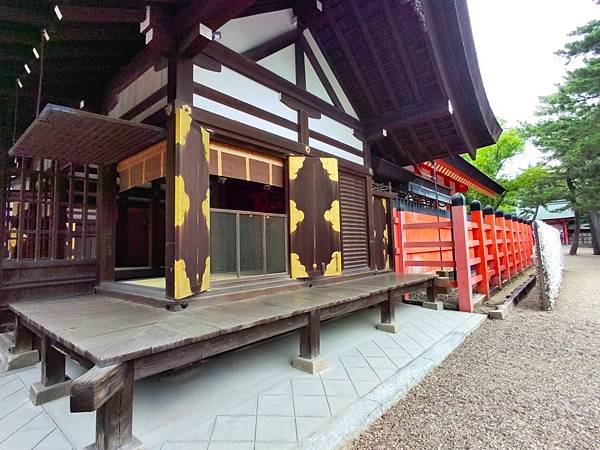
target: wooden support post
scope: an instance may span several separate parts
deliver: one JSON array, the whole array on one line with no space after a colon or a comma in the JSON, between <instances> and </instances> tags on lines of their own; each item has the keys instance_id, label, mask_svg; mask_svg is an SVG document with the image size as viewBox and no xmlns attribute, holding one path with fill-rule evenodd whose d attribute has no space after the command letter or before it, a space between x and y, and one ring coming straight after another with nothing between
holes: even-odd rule
<instances>
[{"instance_id":1,"label":"wooden support post","mask_svg":"<svg viewBox=\"0 0 600 450\"><path fill-rule=\"evenodd\" d=\"M115 277L116 247L117 198L117 171L115 163L110 165L98 167L97 197L97 222L96 226L97 240L97 282L114 281Z\"/></svg>"},{"instance_id":2,"label":"wooden support post","mask_svg":"<svg viewBox=\"0 0 600 450\"><path fill-rule=\"evenodd\" d=\"M505 218L507 229L507 234L509 237L509 250L511 266L511 275L516 276L518 272L516 253L516 240L514 231L513 216L514 215L506 213Z\"/></svg>"},{"instance_id":3,"label":"wooden support post","mask_svg":"<svg viewBox=\"0 0 600 450\"><path fill-rule=\"evenodd\" d=\"M395 272L402 274L407 273L406 262L406 249L405 247L406 237L404 229L405 220L403 212L395 209L393 211L393 224L394 236Z\"/></svg>"},{"instance_id":4,"label":"wooden support post","mask_svg":"<svg viewBox=\"0 0 600 450\"><path fill-rule=\"evenodd\" d=\"M70 403L72 412L87 412L96 411L96 443L87 448L102 450L132 449L142 448L141 443L132 435L133 397L134 373L132 360L124 363L101 368L96 366L73 382Z\"/></svg>"},{"instance_id":5,"label":"wooden support post","mask_svg":"<svg viewBox=\"0 0 600 450\"><path fill-rule=\"evenodd\" d=\"M427 301L423 303L423 307L430 309L437 310L444 310L444 305L442 301L437 301L437 293L436 278L431 283L426 289L426 293Z\"/></svg>"},{"instance_id":6,"label":"wooden support post","mask_svg":"<svg viewBox=\"0 0 600 450\"><path fill-rule=\"evenodd\" d=\"M34 337L31 331L22 324L19 316L15 316L13 339L12 345L8 349L8 354L4 356L5 361L4 366L5 371L27 367L36 364L39 360L39 354L38 350L33 349L33 341Z\"/></svg>"},{"instance_id":7,"label":"wooden support post","mask_svg":"<svg viewBox=\"0 0 600 450\"><path fill-rule=\"evenodd\" d=\"M502 283L501 264L499 254L499 248L496 224L493 207L489 205L483 209L483 215L484 223L490 227L489 234L491 242L492 240L489 253L491 257L492 268L494 275L490 277L490 284L499 287L497 288L502 288Z\"/></svg>"},{"instance_id":8,"label":"wooden support post","mask_svg":"<svg viewBox=\"0 0 600 450\"><path fill-rule=\"evenodd\" d=\"M300 330L300 355L296 357L292 360L292 366L300 370L313 374L317 373L329 367L329 361L324 357L320 356L320 314L319 310L314 310L308 313L308 325L304 327Z\"/></svg>"},{"instance_id":9,"label":"wooden support post","mask_svg":"<svg viewBox=\"0 0 600 450\"><path fill-rule=\"evenodd\" d=\"M392 333L396 333L400 330L396 322L395 313L395 303L393 297L393 291L387 291L387 296L386 300L380 303L380 314L381 322L375 326L379 330Z\"/></svg>"},{"instance_id":10,"label":"wooden support post","mask_svg":"<svg viewBox=\"0 0 600 450\"><path fill-rule=\"evenodd\" d=\"M468 233L465 200L463 194L457 193L452 198L452 230L454 245L454 254L456 278L458 290L458 307L460 311L467 312L472 312L473 308L472 283L471 269L469 259Z\"/></svg>"},{"instance_id":11,"label":"wooden support post","mask_svg":"<svg viewBox=\"0 0 600 450\"><path fill-rule=\"evenodd\" d=\"M181 300L210 288L210 250L209 147L209 134L192 118L193 102L193 60L176 55L169 60L167 94L169 107L166 167L165 271L167 296L176 300ZM184 307L185 303L181 301L180 305Z\"/></svg>"},{"instance_id":12,"label":"wooden support post","mask_svg":"<svg viewBox=\"0 0 600 450\"><path fill-rule=\"evenodd\" d=\"M60 352L54 347L51 339L44 334L41 339L41 381L31 385L29 394L31 402L36 406L58 398L66 396L70 394L71 381L66 379L65 366L66 359L64 354Z\"/></svg>"},{"instance_id":13,"label":"wooden support post","mask_svg":"<svg viewBox=\"0 0 600 450\"><path fill-rule=\"evenodd\" d=\"M486 299L490 299L490 279L488 267L488 254L486 242L487 240L487 234L484 228L484 222L481 204L478 200L475 200L470 203L471 219L478 227L473 229L473 239L479 241L479 245L474 248L475 257L480 258L480 262L476 266L476 271L477 275L481 275L481 281L476 286L477 292L485 295Z\"/></svg>"}]
</instances>

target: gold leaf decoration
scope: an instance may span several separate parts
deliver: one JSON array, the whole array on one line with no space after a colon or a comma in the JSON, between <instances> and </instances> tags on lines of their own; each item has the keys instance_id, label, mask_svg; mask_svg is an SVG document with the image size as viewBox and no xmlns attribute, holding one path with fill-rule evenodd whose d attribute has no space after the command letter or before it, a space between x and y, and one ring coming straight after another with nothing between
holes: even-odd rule
<instances>
[{"instance_id":1,"label":"gold leaf decoration","mask_svg":"<svg viewBox=\"0 0 600 450\"><path fill-rule=\"evenodd\" d=\"M201 128L202 142L204 149L206 161L209 162L210 160L210 134L205 128Z\"/></svg>"},{"instance_id":2,"label":"gold leaf decoration","mask_svg":"<svg viewBox=\"0 0 600 450\"><path fill-rule=\"evenodd\" d=\"M205 198L202 203L201 208L202 213L206 222L206 226L210 231L210 192L207 188L207 190Z\"/></svg>"},{"instance_id":3,"label":"gold leaf decoration","mask_svg":"<svg viewBox=\"0 0 600 450\"><path fill-rule=\"evenodd\" d=\"M295 253L291 253L290 257L291 259L291 274L292 278L308 278L308 274L304 265L300 261L299 255Z\"/></svg>"},{"instance_id":4,"label":"gold leaf decoration","mask_svg":"<svg viewBox=\"0 0 600 450\"><path fill-rule=\"evenodd\" d=\"M340 251L333 251L329 264L327 264L324 274L324 276L331 276L338 275L342 273L341 266L341 261L342 255Z\"/></svg>"},{"instance_id":5,"label":"gold leaf decoration","mask_svg":"<svg viewBox=\"0 0 600 450\"><path fill-rule=\"evenodd\" d=\"M175 260L174 271L174 295L175 299L180 299L188 297L192 295L190 281L187 275L185 261L181 259Z\"/></svg>"},{"instance_id":6,"label":"gold leaf decoration","mask_svg":"<svg viewBox=\"0 0 600 450\"><path fill-rule=\"evenodd\" d=\"M177 108L176 113L175 122L176 120L175 132L175 136L176 144L181 144L179 145L185 146L189 132L190 132L192 120L191 109L188 105L184 105L179 108Z\"/></svg>"},{"instance_id":7,"label":"gold leaf decoration","mask_svg":"<svg viewBox=\"0 0 600 450\"><path fill-rule=\"evenodd\" d=\"M184 224L186 216L189 211L190 207L190 199L188 195L185 190L185 181L181 175L177 175L175 178L175 209L174 213L175 217L175 225L180 227Z\"/></svg>"},{"instance_id":8,"label":"gold leaf decoration","mask_svg":"<svg viewBox=\"0 0 600 450\"><path fill-rule=\"evenodd\" d=\"M326 221L331 223L332 227L335 232L340 232L341 228L340 227L340 208L338 200L334 200L331 204L330 210L325 211L324 218Z\"/></svg>"},{"instance_id":9,"label":"gold leaf decoration","mask_svg":"<svg viewBox=\"0 0 600 450\"><path fill-rule=\"evenodd\" d=\"M330 180L336 182L339 180L338 165L337 159L333 158L320 158L321 163L323 167L327 172Z\"/></svg>"},{"instance_id":10,"label":"gold leaf decoration","mask_svg":"<svg viewBox=\"0 0 600 450\"><path fill-rule=\"evenodd\" d=\"M303 166L304 162L306 158L304 157L291 157L288 159L289 175L289 179L291 180L295 180L299 171Z\"/></svg>"},{"instance_id":11,"label":"gold leaf decoration","mask_svg":"<svg viewBox=\"0 0 600 450\"><path fill-rule=\"evenodd\" d=\"M298 209L295 200L290 200L290 234L295 232L299 223L303 221L305 217L303 211Z\"/></svg>"},{"instance_id":12,"label":"gold leaf decoration","mask_svg":"<svg viewBox=\"0 0 600 450\"><path fill-rule=\"evenodd\" d=\"M383 198L380 198L385 213L387 214L387 203L386 199L382 197Z\"/></svg>"},{"instance_id":13,"label":"gold leaf decoration","mask_svg":"<svg viewBox=\"0 0 600 450\"><path fill-rule=\"evenodd\" d=\"M201 286L200 290L205 291L210 289L210 256L207 256L205 262L205 269L202 278Z\"/></svg>"}]
</instances>

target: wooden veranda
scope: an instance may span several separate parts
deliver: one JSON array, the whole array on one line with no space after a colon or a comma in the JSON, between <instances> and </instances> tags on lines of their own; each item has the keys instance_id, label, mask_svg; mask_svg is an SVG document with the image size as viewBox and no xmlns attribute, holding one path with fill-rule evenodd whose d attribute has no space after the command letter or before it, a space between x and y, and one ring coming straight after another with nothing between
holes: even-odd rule
<instances>
[{"instance_id":1,"label":"wooden veranda","mask_svg":"<svg viewBox=\"0 0 600 450\"><path fill-rule=\"evenodd\" d=\"M435 276L428 274L388 274L324 284L297 290L215 305L192 303L184 312L172 313L162 309L108 297L86 296L55 300L12 304L11 309L15 316L15 352L29 352L37 337L40 346L42 382L35 388L38 393L51 391L65 381L65 354L91 369L73 382L71 389L71 412L96 411L96 448L101 449L121 448L138 442L132 434L133 394L133 381L269 338L300 329L300 350L292 365L313 373L328 366L327 360L320 353L320 322L376 305L381 308L381 323L376 326L383 331L396 331L394 308L401 296L417 290L426 290L430 300L435 298Z\"/></svg>"}]
</instances>

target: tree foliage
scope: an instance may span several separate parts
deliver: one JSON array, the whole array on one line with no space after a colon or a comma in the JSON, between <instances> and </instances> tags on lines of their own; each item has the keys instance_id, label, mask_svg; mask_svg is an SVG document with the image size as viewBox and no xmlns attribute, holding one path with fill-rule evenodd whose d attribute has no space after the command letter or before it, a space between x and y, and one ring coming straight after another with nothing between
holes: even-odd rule
<instances>
[{"instance_id":1,"label":"tree foliage","mask_svg":"<svg viewBox=\"0 0 600 450\"><path fill-rule=\"evenodd\" d=\"M550 189L546 186L547 199L541 203L565 197L576 214L576 224L584 217L600 208L600 21L595 20L579 28L570 34L574 39L565 46L558 54L566 58L568 64L576 67L569 72L554 94L541 99L538 111L539 121L526 127L527 136L545 153L550 173L556 186ZM576 253L578 244L575 240L570 253ZM600 230L592 230L598 234Z\"/></svg>"}]
</instances>

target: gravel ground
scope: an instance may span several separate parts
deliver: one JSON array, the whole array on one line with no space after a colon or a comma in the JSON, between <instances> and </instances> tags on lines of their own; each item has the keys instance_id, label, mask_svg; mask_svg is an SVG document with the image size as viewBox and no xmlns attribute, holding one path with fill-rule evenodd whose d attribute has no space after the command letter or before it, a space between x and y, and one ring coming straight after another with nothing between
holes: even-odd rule
<instances>
[{"instance_id":1,"label":"gravel ground","mask_svg":"<svg viewBox=\"0 0 600 450\"><path fill-rule=\"evenodd\" d=\"M563 284L555 311L539 312L537 287L524 299L505 321L488 321L402 400L349 445L348 449L523 448L574 448L581 449L600 448L600 256L592 256L590 249L580 249L580 256L567 256Z\"/></svg>"}]
</instances>

